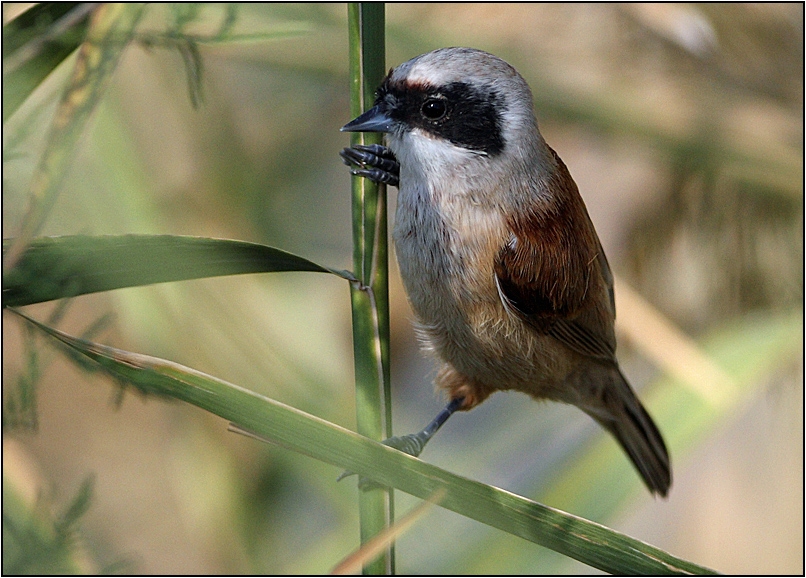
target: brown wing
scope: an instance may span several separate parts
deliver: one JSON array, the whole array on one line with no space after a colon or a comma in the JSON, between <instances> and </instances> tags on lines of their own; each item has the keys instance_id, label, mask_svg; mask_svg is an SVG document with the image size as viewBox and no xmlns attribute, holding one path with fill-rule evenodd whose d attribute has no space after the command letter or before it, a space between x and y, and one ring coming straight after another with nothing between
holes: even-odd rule
<instances>
[{"instance_id":1,"label":"brown wing","mask_svg":"<svg viewBox=\"0 0 806 578\"><path fill-rule=\"evenodd\" d=\"M615 360L616 343L613 325L615 316L612 273L577 188L561 161L556 156L560 169L551 186L556 194L548 201L541 200L533 207L509 220L511 235L509 242L501 249L495 263L496 281L504 304L539 331L553 336L578 353L600 359Z\"/></svg>"}]
</instances>

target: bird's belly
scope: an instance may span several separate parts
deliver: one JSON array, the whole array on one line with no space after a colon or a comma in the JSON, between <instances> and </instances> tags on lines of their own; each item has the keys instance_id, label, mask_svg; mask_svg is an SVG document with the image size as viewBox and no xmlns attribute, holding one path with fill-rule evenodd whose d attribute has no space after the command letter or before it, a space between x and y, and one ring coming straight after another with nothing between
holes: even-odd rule
<instances>
[{"instance_id":1,"label":"bird's belly","mask_svg":"<svg viewBox=\"0 0 806 578\"><path fill-rule=\"evenodd\" d=\"M503 309L495 286L493 266L502 235L503 223L494 212L480 209L459 211L455 203L447 206L435 202L429 197L409 199L401 195L396 216L394 236L397 257L402 279L413 309L422 325L452 335L456 340L463 334L479 334Z\"/></svg>"},{"instance_id":2,"label":"bird's belly","mask_svg":"<svg viewBox=\"0 0 806 578\"><path fill-rule=\"evenodd\" d=\"M394 233L396 250L401 276L413 310L417 317L417 332L424 349L468 377L493 389L517 389L541 397L540 387L550 387L556 376L567 374L568 361L551 337L540 334L506 309L501 301L495 284L494 261L503 242L503 225L492 216L468 218L460 224L446 224L440 213L424 214L420 206L417 212L406 212L399 204Z\"/></svg>"}]
</instances>

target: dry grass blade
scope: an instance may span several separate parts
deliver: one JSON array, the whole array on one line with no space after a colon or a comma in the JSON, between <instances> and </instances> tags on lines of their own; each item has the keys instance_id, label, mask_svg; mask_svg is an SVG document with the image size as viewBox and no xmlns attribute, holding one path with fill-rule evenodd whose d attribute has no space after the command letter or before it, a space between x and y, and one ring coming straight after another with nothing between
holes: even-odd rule
<instances>
[{"instance_id":1,"label":"dry grass blade","mask_svg":"<svg viewBox=\"0 0 806 578\"><path fill-rule=\"evenodd\" d=\"M697 344L621 279L616 280L616 293L617 327L635 347L669 374L679 378L706 401L717 408L737 393L737 386L733 379L696 345Z\"/></svg>"},{"instance_id":2,"label":"dry grass blade","mask_svg":"<svg viewBox=\"0 0 806 578\"><path fill-rule=\"evenodd\" d=\"M371 562L393 544L397 538L407 531L428 512L431 507L438 504L444 498L446 493L445 489L438 489L428 499L413 509L394 524L381 532L357 550L346 557L330 571L332 575L347 575L360 572L363 567Z\"/></svg>"}]
</instances>

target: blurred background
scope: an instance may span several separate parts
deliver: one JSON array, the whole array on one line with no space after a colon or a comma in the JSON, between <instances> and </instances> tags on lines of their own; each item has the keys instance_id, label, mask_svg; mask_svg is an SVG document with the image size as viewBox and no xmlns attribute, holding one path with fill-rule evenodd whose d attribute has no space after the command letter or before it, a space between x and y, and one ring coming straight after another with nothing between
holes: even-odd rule
<instances>
[{"instance_id":1,"label":"blurred background","mask_svg":"<svg viewBox=\"0 0 806 578\"><path fill-rule=\"evenodd\" d=\"M670 442L675 480L668 500L652 500L610 438L574 407L534 403L517 393L498 393L475 411L452 418L421 457L441 467L595 520L689 560L731 574L803 574L803 4L420 4L387 5L387 60L389 67L437 47L464 45L491 51L514 65L532 86L541 131L576 179L620 285L631 288L698 343L735 382L721 403L711 403L662 371L635 336L642 319L619 317L619 357L626 373ZM183 59L177 51L136 41L128 47L86 134L44 230L44 235L158 233L233 238L272 245L335 268L351 268L350 178L337 153L349 140L337 130L349 119L346 5L345 4L205 4L194 13L187 32L214 34L227 18L235 18L233 32L261 35L260 41L201 44L201 104L193 108ZM84 373L37 337L37 412L17 421L6 412L7 397L31 371L31 337L16 318L3 314L4 490L13 489L45 517L65 511L89 475L95 492L81 523L76 561L81 571L168 574L325 573L359 544L355 478L336 483L339 469L226 431L227 422L193 407L125 394L102 375ZM76 336L101 319L108 319L96 342L177 361L354 430L353 372L348 286L332 276L293 273L239 276L128 289L75 298L57 326ZM436 507L398 543L398 572L416 574L595 572L548 550ZM71 65L71 56L3 126L3 238L16 236L25 209L29 183ZM419 354L395 264L391 290L395 433L418 431L444 402L432 389L433 365ZM624 463L624 477L602 480L582 466L598 448ZM176 17L169 5L150 5L138 31L161 31ZM25 309L45 321L58 305L51 303ZM398 492L397 510L404 513L417 501ZM4 23L26 6L3 4Z\"/></svg>"}]
</instances>

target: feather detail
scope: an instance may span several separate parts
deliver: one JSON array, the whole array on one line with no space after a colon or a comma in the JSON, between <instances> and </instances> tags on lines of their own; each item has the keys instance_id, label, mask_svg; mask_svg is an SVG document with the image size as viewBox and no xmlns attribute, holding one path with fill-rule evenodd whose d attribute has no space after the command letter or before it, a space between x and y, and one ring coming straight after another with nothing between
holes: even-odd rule
<instances>
[{"instance_id":1,"label":"feather detail","mask_svg":"<svg viewBox=\"0 0 806 578\"><path fill-rule=\"evenodd\" d=\"M517 314L540 333L551 335L578 353L594 358L615 360L614 309L612 295L612 276L599 241L576 186L562 161L552 150L559 168L544 185L555 193L549 198L537 198L532 206L511 215L507 221L512 236L498 253L494 266L497 289L506 309Z\"/></svg>"}]
</instances>

